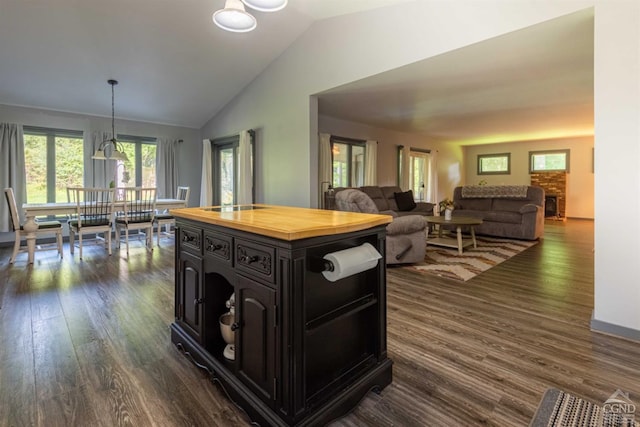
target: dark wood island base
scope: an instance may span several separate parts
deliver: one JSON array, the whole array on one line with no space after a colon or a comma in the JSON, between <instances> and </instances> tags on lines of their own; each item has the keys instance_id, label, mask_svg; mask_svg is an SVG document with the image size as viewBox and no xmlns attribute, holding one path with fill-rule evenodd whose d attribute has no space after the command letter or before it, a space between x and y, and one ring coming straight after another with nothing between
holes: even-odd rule
<instances>
[{"instance_id":1,"label":"dark wood island base","mask_svg":"<svg viewBox=\"0 0 640 427\"><path fill-rule=\"evenodd\" d=\"M211 379L220 384L232 401L246 412L251 421L262 426L322 426L348 413L371 391L378 392L392 382L392 362L387 356L386 329L386 301L385 226L392 218L385 216L260 205L231 212L217 212L208 208L184 208L170 211L176 218L176 258L175 321L171 326L171 340L195 365L207 371ZM365 244L370 243L383 256L375 267L331 282L324 277L320 267L324 255ZM233 294L236 299L232 329L235 333L235 359L230 361L222 354L226 345L218 321L229 309L225 304Z\"/></svg>"}]
</instances>

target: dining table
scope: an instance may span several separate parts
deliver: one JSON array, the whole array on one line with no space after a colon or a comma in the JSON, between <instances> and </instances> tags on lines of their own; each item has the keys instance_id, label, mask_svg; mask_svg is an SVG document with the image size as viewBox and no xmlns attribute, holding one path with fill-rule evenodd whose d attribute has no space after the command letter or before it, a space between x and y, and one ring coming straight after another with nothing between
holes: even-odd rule
<instances>
[{"instance_id":1,"label":"dining table","mask_svg":"<svg viewBox=\"0 0 640 427\"><path fill-rule=\"evenodd\" d=\"M36 231L39 227L35 217L42 216L55 216L67 214L72 214L77 212L77 203L69 202L57 203L25 203L22 206L26 220L23 227L26 237L29 264L33 263L36 246ZM162 210L182 208L186 207L186 201L181 199L162 199L158 198L155 204L157 210ZM116 200L114 203L114 211L121 210L124 208L124 200Z\"/></svg>"}]
</instances>

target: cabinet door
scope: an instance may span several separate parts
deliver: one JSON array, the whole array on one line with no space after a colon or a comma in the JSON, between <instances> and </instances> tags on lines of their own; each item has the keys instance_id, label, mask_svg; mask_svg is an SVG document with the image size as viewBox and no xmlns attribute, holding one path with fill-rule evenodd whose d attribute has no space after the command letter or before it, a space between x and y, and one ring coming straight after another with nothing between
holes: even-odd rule
<instances>
[{"instance_id":1,"label":"cabinet door","mask_svg":"<svg viewBox=\"0 0 640 427\"><path fill-rule=\"evenodd\" d=\"M181 251L178 260L178 286L176 298L177 308L177 321L184 329L188 333L199 342L202 343L203 307L203 270L201 258L187 252Z\"/></svg>"},{"instance_id":2,"label":"cabinet door","mask_svg":"<svg viewBox=\"0 0 640 427\"><path fill-rule=\"evenodd\" d=\"M275 370L276 333L275 329L277 325L275 301L275 291L261 284L239 275L236 288L236 318L239 327L236 331L236 358L238 374L241 380L266 402L271 403L276 399L276 392L277 388Z\"/></svg>"}]
</instances>

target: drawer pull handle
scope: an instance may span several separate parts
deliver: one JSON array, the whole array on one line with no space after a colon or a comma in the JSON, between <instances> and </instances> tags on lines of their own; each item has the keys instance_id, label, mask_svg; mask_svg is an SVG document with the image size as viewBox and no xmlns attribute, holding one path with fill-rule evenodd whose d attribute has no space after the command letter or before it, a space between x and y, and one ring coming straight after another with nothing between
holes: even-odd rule
<instances>
[{"instance_id":1,"label":"drawer pull handle","mask_svg":"<svg viewBox=\"0 0 640 427\"><path fill-rule=\"evenodd\" d=\"M252 256L244 255L246 256L242 256L241 261L244 262L248 264L250 264L259 260L259 256L256 255Z\"/></svg>"},{"instance_id":2,"label":"drawer pull handle","mask_svg":"<svg viewBox=\"0 0 640 427\"><path fill-rule=\"evenodd\" d=\"M183 235L183 242L191 242L195 240L195 236Z\"/></svg>"},{"instance_id":3,"label":"drawer pull handle","mask_svg":"<svg viewBox=\"0 0 640 427\"><path fill-rule=\"evenodd\" d=\"M240 327L239 323L235 322L230 326L232 327L230 327L232 331L235 331L239 329Z\"/></svg>"},{"instance_id":4,"label":"drawer pull handle","mask_svg":"<svg viewBox=\"0 0 640 427\"><path fill-rule=\"evenodd\" d=\"M203 303L203 299L201 298L197 298L199 299L194 299L194 305L202 304Z\"/></svg>"},{"instance_id":5,"label":"drawer pull handle","mask_svg":"<svg viewBox=\"0 0 640 427\"><path fill-rule=\"evenodd\" d=\"M210 251L215 251L219 250L223 248L223 245L219 244L212 244L208 246L207 250Z\"/></svg>"}]
</instances>

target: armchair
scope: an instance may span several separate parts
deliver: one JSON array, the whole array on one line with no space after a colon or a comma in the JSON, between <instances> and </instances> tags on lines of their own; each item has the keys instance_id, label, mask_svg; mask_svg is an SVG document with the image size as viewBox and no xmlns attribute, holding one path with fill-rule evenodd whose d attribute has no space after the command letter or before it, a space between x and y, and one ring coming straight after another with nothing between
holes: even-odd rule
<instances>
[{"instance_id":1,"label":"armchair","mask_svg":"<svg viewBox=\"0 0 640 427\"><path fill-rule=\"evenodd\" d=\"M392 211L381 212L395 217L387 227L386 246L386 264L412 263L424 261L426 249L426 229L427 223L422 215L408 215L399 217ZM346 189L336 193L335 199L336 210L345 211L376 214L380 213L374 201L365 193L356 189Z\"/></svg>"}]
</instances>

